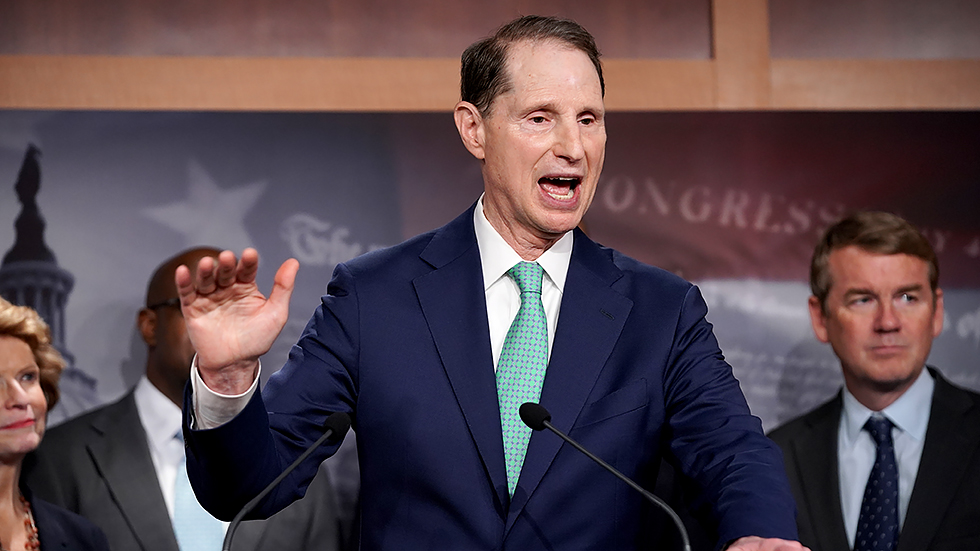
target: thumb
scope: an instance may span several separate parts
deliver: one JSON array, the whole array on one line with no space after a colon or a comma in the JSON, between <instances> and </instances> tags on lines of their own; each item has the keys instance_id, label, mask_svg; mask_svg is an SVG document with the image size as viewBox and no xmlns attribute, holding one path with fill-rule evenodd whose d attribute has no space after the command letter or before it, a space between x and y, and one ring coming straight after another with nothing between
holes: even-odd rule
<instances>
[{"instance_id":1,"label":"thumb","mask_svg":"<svg viewBox=\"0 0 980 551\"><path fill-rule=\"evenodd\" d=\"M268 299L272 303L278 307L288 311L289 301L295 285L295 280L299 267L299 263L296 259L290 258L283 263L278 269L274 279L274 283Z\"/></svg>"}]
</instances>

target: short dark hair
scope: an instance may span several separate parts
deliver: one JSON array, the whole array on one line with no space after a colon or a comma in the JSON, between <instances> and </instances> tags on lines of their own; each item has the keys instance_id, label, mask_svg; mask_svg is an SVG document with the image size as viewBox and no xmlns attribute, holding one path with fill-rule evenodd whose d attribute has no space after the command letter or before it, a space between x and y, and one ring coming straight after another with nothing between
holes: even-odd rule
<instances>
[{"instance_id":1,"label":"short dark hair","mask_svg":"<svg viewBox=\"0 0 980 551\"><path fill-rule=\"evenodd\" d=\"M829 268L829 257L832 252L849 246L856 246L865 251L877 254L905 254L919 258L927 262L929 280L934 299L938 287L939 269L936 253L924 235L907 221L891 212L865 211L850 214L839 220L826 231L816 247L811 261L810 274L810 286L812 294L818 299L824 312L832 283Z\"/></svg>"},{"instance_id":2,"label":"short dark hair","mask_svg":"<svg viewBox=\"0 0 980 551\"><path fill-rule=\"evenodd\" d=\"M527 39L531 41L557 40L588 55L596 70L600 81L601 91L604 97L604 83L599 51L591 34L582 26L571 20L554 17L530 15L521 17L502 26L492 35L472 44L463 52L461 60L461 99L473 104L483 116L488 116L494 99L511 88L512 84L506 70L506 64L510 45Z\"/></svg>"}]
</instances>

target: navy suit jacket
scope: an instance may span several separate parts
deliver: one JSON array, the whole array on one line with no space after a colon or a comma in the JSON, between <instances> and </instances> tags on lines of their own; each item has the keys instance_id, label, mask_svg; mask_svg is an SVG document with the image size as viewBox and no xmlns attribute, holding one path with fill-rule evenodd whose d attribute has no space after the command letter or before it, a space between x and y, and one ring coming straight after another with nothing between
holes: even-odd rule
<instances>
[{"instance_id":1,"label":"navy suit jacket","mask_svg":"<svg viewBox=\"0 0 980 551\"><path fill-rule=\"evenodd\" d=\"M500 423L480 259L470 209L446 226L389 249L373 252L338 266L326 294L285 366L232 422L204 432L185 429L188 443L188 471L203 504L219 517L229 517L319 435L322 421L332 411L354 412L361 473L361 549L562 549L639 549L650 545L650 510L638 494L549 432L533 433L514 497L508 497ZM541 397L555 425L642 485L653 488L662 453L697 480L715 508L721 542L749 534L795 539L794 506L778 452L752 415L704 317L707 309L697 289L684 280L600 246L576 230L553 347ZM263 515L288 502L308 479L328 448L269 496Z\"/></svg>"},{"instance_id":2,"label":"navy suit jacket","mask_svg":"<svg viewBox=\"0 0 980 551\"><path fill-rule=\"evenodd\" d=\"M56 551L60 550L77 551L109 551L109 545L103 532L92 523L83 517L67 510L32 496L28 489L21 489L29 501L37 528L41 551Z\"/></svg>"},{"instance_id":3,"label":"navy suit jacket","mask_svg":"<svg viewBox=\"0 0 980 551\"><path fill-rule=\"evenodd\" d=\"M944 379L936 370L929 368L935 379L935 388L921 460L896 551L955 551L980 548L980 436L980 394L956 387ZM800 512L798 519L801 541L814 551L850 551L842 517L837 453L838 435L843 397L839 394L829 402L773 431L771 436L783 449L786 467Z\"/></svg>"}]
</instances>

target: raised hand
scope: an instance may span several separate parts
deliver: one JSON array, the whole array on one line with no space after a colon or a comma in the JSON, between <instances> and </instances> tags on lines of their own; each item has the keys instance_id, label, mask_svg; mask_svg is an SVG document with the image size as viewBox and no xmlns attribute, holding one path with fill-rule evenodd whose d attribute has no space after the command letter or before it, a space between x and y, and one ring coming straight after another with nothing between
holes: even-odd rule
<instances>
[{"instance_id":1,"label":"raised hand","mask_svg":"<svg viewBox=\"0 0 980 551\"><path fill-rule=\"evenodd\" d=\"M259 260L257 250L248 248L243 251L241 259L237 261L234 253L226 250L219 255L217 262L211 257L202 258L193 274L187 266L179 266L175 273L175 281L189 337L197 352L199 373L210 389L223 394L238 394L248 389L254 379L259 357L269 350L288 319L288 306L299 265L295 259L289 259L281 265L276 274L272 291L267 299L259 290L255 280Z\"/></svg>"}]
</instances>

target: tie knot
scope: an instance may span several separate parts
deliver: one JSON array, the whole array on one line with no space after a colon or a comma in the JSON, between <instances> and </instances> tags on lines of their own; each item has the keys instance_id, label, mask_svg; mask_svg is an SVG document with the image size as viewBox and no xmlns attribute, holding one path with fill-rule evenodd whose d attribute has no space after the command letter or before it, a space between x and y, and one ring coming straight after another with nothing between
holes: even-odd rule
<instances>
[{"instance_id":1,"label":"tie knot","mask_svg":"<svg viewBox=\"0 0 980 551\"><path fill-rule=\"evenodd\" d=\"M873 416L868 419L863 428L868 431L878 446L892 442L891 430L893 426L892 422L888 419L884 417L879 417Z\"/></svg>"},{"instance_id":2,"label":"tie knot","mask_svg":"<svg viewBox=\"0 0 980 551\"><path fill-rule=\"evenodd\" d=\"M522 294L530 292L541 294L543 269L538 263L522 261L518 263L508 271L508 275L516 282Z\"/></svg>"}]
</instances>

